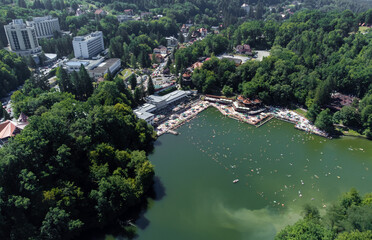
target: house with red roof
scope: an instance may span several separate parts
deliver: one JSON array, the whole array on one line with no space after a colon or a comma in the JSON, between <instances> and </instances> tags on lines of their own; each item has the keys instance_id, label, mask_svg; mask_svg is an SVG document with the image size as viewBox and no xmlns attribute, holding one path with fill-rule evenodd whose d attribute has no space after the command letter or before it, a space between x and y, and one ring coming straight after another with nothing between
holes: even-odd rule
<instances>
[{"instance_id":1,"label":"house with red roof","mask_svg":"<svg viewBox=\"0 0 372 240\"><path fill-rule=\"evenodd\" d=\"M192 69L194 69L201 68L203 65L204 64L200 62L196 62L192 65Z\"/></svg>"},{"instance_id":2,"label":"house with red roof","mask_svg":"<svg viewBox=\"0 0 372 240\"><path fill-rule=\"evenodd\" d=\"M241 54L243 54L252 55L252 51L250 45L246 44L242 45L237 45L235 49L236 51L236 53Z\"/></svg>"},{"instance_id":3,"label":"house with red roof","mask_svg":"<svg viewBox=\"0 0 372 240\"><path fill-rule=\"evenodd\" d=\"M17 122L12 121L10 120L0 123L0 143L2 142L6 142L9 138L15 136L15 135L20 133L29 123L28 122L28 117L23 113L21 113L17 121Z\"/></svg>"},{"instance_id":4,"label":"house with red roof","mask_svg":"<svg viewBox=\"0 0 372 240\"><path fill-rule=\"evenodd\" d=\"M102 9L98 9L95 11L95 15L102 16L102 17L107 15L106 11L105 11Z\"/></svg>"},{"instance_id":5,"label":"house with red roof","mask_svg":"<svg viewBox=\"0 0 372 240\"><path fill-rule=\"evenodd\" d=\"M134 13L133 9L125 9L124 12L125 15L128 15L133 16L134 14Z\"/></svg>"}]
</instances>

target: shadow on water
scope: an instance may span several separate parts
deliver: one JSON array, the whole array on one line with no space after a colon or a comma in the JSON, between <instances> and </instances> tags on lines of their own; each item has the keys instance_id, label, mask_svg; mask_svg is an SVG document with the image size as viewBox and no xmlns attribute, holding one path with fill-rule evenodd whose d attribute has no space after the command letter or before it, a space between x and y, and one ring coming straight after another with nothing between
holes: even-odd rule
<instances>
[{"instance_id":1,"label":"shadow on water","mask_svg":"<svg viewBox=\"0 0 372 240\"><path fill-rule=\"evenodd\" d=\"M157 140L153 142L153 144L146 149L147 155L149 155L154 154L155 150L155 147L161 146L162 144L162 143L158 138Z\"/></svg>"},{"instance_id":2,"label":"shadow on water","mask_svg":"<svg viewBox=\"0 0 372 240\"><path fill-rule=\"evenodd\" d=\"M144 215L146 212L147 211L143 211L139 217L139 219L137 220L135 225L140 229L143 230L149 226L150 222Z\"/></svg>"},{"instance_id":3,"label":"shadow on water","mask_svg":"<svg viewBox=\"0 0 372 240\"><path fill-rule=\"evenodd\" d=\"M136 231L136 228L143 230L149 226L150 222L145 216L145 214L152 205L154 201L160 201L166 194L165 188L159 177L155 175L153 187L148 194L148 199L140 202L138 205L138 208L133 208L118 220L100 228L94 230L90 230L83 233L80 235L85 237L84 239L100 240L111 239L119 240L124 239L138 239L138 235Z\"/></svg>"},{"instance_id":4,"label":"shadow on water","mask_svg":"<svg viewBox=\"0 0 372 240\"><path fill-rule=\"evenodd\" d=\"M163 184L158 176L155 176L154 179L153 191L153 195L151 197L156 201L158 201L162 199L166 194L165 188Z\"/></svg>"},{"instance_id":5,"label":"shadow on water","mask_svg":"<svg viewBox=\"0 0 372 240\"><path fill-rule=\"evenodd\" d=\"M161 146L162 144L162 142L158 139L154 142L153 146L154 144L154 147Z\"/></svg>"}]
</instances>

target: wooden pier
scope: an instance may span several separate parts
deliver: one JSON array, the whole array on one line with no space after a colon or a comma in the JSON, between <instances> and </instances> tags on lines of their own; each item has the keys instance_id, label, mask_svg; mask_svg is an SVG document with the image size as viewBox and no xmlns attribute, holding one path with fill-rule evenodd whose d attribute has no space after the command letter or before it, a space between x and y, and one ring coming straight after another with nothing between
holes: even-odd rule
<instances>
[{"instance_id":1,"label":"wooden pier","mask_svg":"<svg viewBox=\"0 0 372 240\"><path fill-rule=\"evenodd\" d=\"M174 135L178 135L179 133L173 130L169 129L167 132Z\"/></svg>"}]
</instances>

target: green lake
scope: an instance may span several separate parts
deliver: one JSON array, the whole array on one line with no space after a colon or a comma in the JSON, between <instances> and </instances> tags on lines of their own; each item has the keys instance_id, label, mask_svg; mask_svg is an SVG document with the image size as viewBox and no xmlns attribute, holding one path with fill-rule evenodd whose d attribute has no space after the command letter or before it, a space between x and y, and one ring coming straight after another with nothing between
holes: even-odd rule
<instances>
[{"instance_id":1,"label":"green lake","mask_svg":"<svg viewBox=\"0 0 372 240\"><path fill-rule=\"evenodd\" d=\"M332 201L337 200L340 195L354 187L364 194L372 191L371 183L372 179L372 142L362 139L345 137L331 140L313 135L294 129L294 125L281 121L273 120L259 128L224 117L215 109L209 108L194 119L177 130L181 134L177 136L167 134L160 137L155 144L155 151L148 157L155 166L157 199L150 201L149 208L135 224L139 227L137 240L162 240L166 239L189 240L214 240L273 239L277 231L299 219L302 206L306 203L310 203L318 207L323 213ZM233 183L233 179L239 179L238 183Z\"/></svg>"}]
</instances>

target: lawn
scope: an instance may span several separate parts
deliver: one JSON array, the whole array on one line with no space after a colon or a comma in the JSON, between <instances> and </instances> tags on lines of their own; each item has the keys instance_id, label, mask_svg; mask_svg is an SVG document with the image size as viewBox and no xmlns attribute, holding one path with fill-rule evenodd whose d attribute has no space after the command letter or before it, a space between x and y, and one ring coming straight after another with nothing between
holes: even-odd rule
<instances>
[{"instance_id":1,"label":"lawn","mask_svg":"<svg viewBox=\"0 0 372 240\"><path fill-rule=\"evenodd\" d=\"M357 137L366 138L366 136L362 134L361 134L354 130L346 127L342 127L338 126L337 128L336 126L336 130L340 132L345 136L350 136Z\"/></svg>"},{"instance_id":2,"label":"lawn","mask_svg":"<svg viewBox=\"0 0 372 240\"><path fill-rule=\"evenodd\" d=\"M305 117L306 113L306 111L302 110L304 109L299 108L292 110L300 115Z\"/></svg>"},{"instance_id":3,"label":"lawn","mask_svg":"<svg viewBox=\"0 0 372 240\"><path fill-rule=\"evenodd\" d=\"M118 75L123 79L127 79L132 73L133 72L129 69L125 69Z\"/></svg>"},{"instance_id":4,"label":"lawn","mask_svg":"<svg viewBox=\"0 0 372 240\"><path fill-rule=\"evenodd\" d=\"M362 26L360 27L359 28L359 32L363 33L368 31L370 28Z\"/></svg>"}]
</instances>

